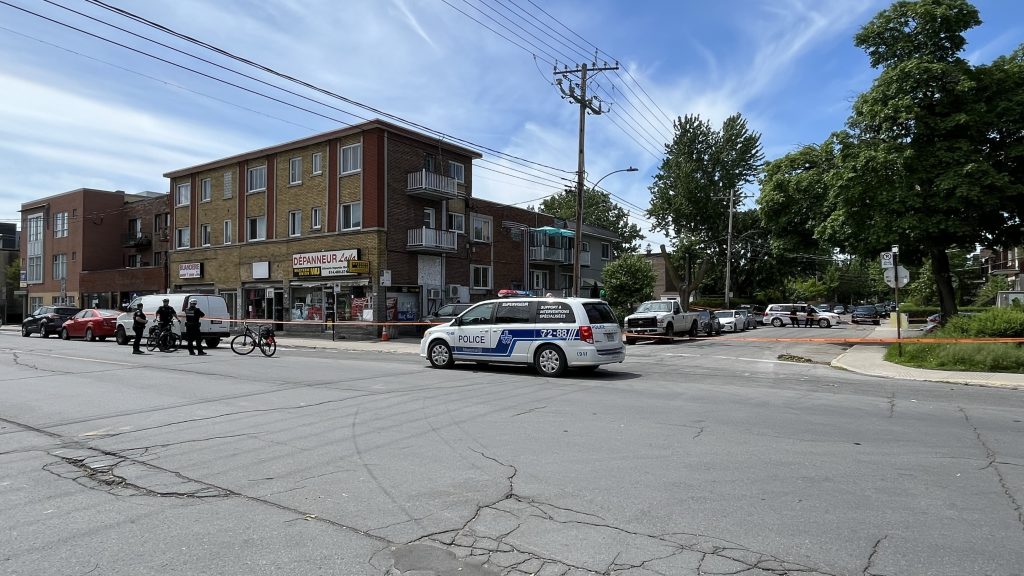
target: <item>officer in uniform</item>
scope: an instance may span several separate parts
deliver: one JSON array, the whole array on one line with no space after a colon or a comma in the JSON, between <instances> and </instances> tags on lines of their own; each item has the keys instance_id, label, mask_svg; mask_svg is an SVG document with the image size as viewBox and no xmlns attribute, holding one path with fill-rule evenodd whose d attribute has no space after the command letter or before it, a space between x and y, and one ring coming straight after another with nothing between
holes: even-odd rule
<instances>
[{"instance_id":1,"label":"officer in uniform","mask_svg":"<svg viewBox=\"0 0 1024 576\"><path fill-rule=\"evenodd\" d=\"M171 319L180 321L174 308L169 305L169 298L164 298L163 303L156 311L156 316L161 330L170 329Z\"/></svg>"},{"instance_id":2,"label":"officer in uniform","mask_svg":"<svg viewBox=\"0 0 1024 576\"><path fill-rule=\"evenodd\" d=\"M200 335L200 321L206 314L199 308L197 300L191 299L188 307L185 312L185 335L187 343L187 347L190 355L194 355L197 353L192 346L194 341L198 350L198 355L206 355L203 349L202 342Z\"/></svg>"},{"instance_id":3,"label":"officer in uniform","mask_svg":"<svg viewBox=\"0 0 1024 576\"><path fill-rule=\"evenodd\" d=\"M133 348L133 354L145 354L140 347L142 337L148 322L147 317L143 310L143 303L138 303L133 315L133 329L134 333Z\"/></svg>"}]
</instances>

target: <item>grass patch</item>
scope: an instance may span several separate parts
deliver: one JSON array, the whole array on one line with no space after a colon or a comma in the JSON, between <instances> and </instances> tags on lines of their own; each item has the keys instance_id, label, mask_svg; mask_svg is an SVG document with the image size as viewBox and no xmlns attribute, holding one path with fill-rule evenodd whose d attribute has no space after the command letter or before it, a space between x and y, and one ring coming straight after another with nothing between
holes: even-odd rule
<instances>
[{"instance_id":1,"label":"grass patch","mask_svg":"<svg viewBox=\"0 0 1024 576\"><path fill-rule=\"evenodd\" d=\"M938 343L904 343L902 357L898 357L896 344L889 347L885 355L885 360L902 365L921 368L958 371L1024 373L1024 347L1010 343L944 344Z\"/></svg>"}]
</instances>

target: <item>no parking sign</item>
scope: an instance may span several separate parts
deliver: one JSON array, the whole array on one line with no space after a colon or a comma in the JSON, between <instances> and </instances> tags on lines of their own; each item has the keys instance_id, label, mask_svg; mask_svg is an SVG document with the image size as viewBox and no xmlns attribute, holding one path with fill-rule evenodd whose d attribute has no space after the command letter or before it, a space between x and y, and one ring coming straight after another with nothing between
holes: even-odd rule
<instances>
[{"instance_id":1,"label":"no parking sign","mask_svg":"<svg viewBox=\"0 0 1024 576\"><path fill-rule=\"evenodd\" d=\"M880 261L882 268L894 268L894 263L893 252L882 252Z\"/></svg>"}]
</instances>

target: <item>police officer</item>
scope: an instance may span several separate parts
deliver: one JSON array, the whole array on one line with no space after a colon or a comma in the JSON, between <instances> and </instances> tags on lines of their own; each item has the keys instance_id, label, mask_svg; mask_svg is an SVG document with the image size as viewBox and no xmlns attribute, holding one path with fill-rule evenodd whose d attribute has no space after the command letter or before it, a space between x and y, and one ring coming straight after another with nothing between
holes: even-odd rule
<instances>
[{"instance_id":1,"label":"police officer","mask_svg":"<svg viewBox=\"0 0 1024 576\"><path fill-rule=\"evenodd\" d=\"M206 355L202 346L202 340L200 336L200 320L206 315L198 306L198 302L194 299L190 299L188 307L185 312L185 335L187 343L187 347L190 355L196 355L193 346L194 341L198 350L198 355Z\"/></svg>"},{"instance_id":2,"label":"police officer","mask_svg":"<svg viewBox=\"0 0 1024 576\"><path fill-rule=\"evenodd\" d=\"M145 354L140 347L142 337L148 322L147 317L143 310L143 303L138 303L133 315L133 325L132 325L134 333L133 348L133 354Z\"/></svg>"},{"instance_id":3,"label":"police officer","mask_svg":"<svg viewBox=\"0 0 1024 576\"><path fill-rule=\"evenodd\" d=\"M164 298L163 303L155 312L161 332L162 331L170 328L171 319L180 321L174 308L169 305L169 298Z\"/></svg>"}]
</instances>

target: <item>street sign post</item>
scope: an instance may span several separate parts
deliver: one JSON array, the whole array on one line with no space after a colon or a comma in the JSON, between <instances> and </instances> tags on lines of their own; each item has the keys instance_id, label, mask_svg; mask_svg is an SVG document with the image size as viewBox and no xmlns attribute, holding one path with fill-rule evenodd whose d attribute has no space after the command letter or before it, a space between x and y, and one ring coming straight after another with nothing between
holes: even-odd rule
<instances>
[{"instance_id":1,"label":"street sign post","mask_svg":"<svg viewBox=\"0 0 1024 576\"><path fill-rule=\"evenodd\" d=\"M882 269L890 269L894 267L893 260L894 252L882 252L880 255L880 261Z\"/></svg>"}]
</instances>

